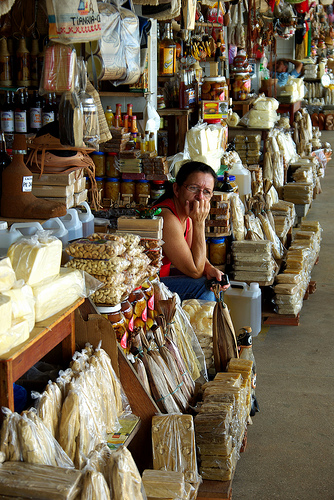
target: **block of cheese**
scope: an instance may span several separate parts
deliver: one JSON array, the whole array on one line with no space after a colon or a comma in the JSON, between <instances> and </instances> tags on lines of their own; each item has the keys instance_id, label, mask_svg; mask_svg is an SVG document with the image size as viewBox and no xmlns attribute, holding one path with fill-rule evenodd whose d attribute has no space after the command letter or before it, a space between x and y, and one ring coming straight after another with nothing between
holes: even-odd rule
<instances>
[{"instance_id":1,"label":"block of cheese","mask_svg":"<svg viewBox=\"0 0 334 500\"><path fill-rule=\"evenodd\" d=\"M13 285L16 279L15 271L13 269L11 261L8 256L7 257L0 260L0 292L3 292L10 289Z\"/></svg>"},{"instance_id":2,"label":"block of cheese","mask_svg":"<svg viewBox=\"0 0 334 500\"><path fill-rule=\"evenodd\" d=\"M3 296L7 296L11 298L12 310L12 320L25 319L29 322L29 332L34 328L35 322L35 302L31 286L26 284L21 281L18 281L13 288L5 292L4 292Z\"/></svg>"},{"instance_id":3,"label":"block of cheese","mask_svg":"<svg viewBox=\"0 0 334 500\"><path fill-rule=\"evenodd\" d=\"M52 237L39 236L34 235L33 237L20 240L14 243L9 247L7 255L9 257L17 279L22 279L29 285L34 286L45 280L54 276L58 275L60 267L62 251L62 242L58 238Z\"/></svg>"},{"instance_id":4,"label":"block of cheese","mask_svg":"<svg viewBox=\"0 0 334 500\"><path fill-rule=\"evenodd\" d=\"M181 498L184 496L185 488L184 474L180 472L163 471L157 470L145 469L142 476L142 479L145 490L147 496L161 499L166 498Z\"/></svg>"},{"instance_id":5,"label":"block of cheese","mask_svg":"<svg viewBox=\"0 0 334 500\"><path fill-rule=\"evenodd\" d=\"M32 193L37 197L47 198L48 197L60 198L74 195L74 184L65 186L39 185L33 185L32 189Z\"/></svg>"},{"instance_id":6,"label":"block of cheese","mask_svg":"<svg viewBox=\"0 0 334 500\"><path fill-rule=\"evenodd\" d=\"M28 321L24 319L25 320L15 320L8 331L0 335L0 356L3 356L7 352L17 346L26 341L29 337L29 326Z\"/></svg>"},{"instance_id":7,"label":"block of cheese","mask_svg":"<svg viewBox=\"0 0 334 500\"><path fill-rule=\"evenodd\" d=\"M4 295L0 295L0 314L1 318L0 325L0 335L5 333L6 331L10 330L12 322L12 307L11 298Z\"/></svg>"},{"instance_id":8,"label":"block of cheese","mask_svg":"<svg viewBox=\"0 0 334 500\"><path fill-rule=\"evenodd\" d=\"M78 270L66 268L61 268L59 275L52 278L32 287L35 300L35 319L37 323L46 319L72 304L78 299L85 296L85 280L83 274Z\"/></svg>"}]
</instances>

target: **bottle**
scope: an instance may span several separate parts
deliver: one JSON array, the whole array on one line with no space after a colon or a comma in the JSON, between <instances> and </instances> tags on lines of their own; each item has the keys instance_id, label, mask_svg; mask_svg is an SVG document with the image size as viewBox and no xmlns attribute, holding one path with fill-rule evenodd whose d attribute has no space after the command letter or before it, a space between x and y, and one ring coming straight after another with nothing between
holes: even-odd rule
<instances>
[{"instance_id":1,"label":"bottle","mask_svg":"<svg viewBox=\"0 0 334 500\"><path fill-rule=\"evenodd\" d=\"M2 106L1 113L1 131L7 133L13 133L14 131L14 109L12 101L12 94L10 91L6 91L6 97L4 105Z\"/></svg>"},{"instance_id":2,"label":"bottle","mask_svg":"<svg viewBox=\"0 0 334 500\"><path fill-rule=\"evenodd\" d=\"M146 129L145 134L145 148L146 152L149 152L149 133Z\"/></svg>"},{"instance_id":3,"label":"bottle","mask_svg":"<svg viewBox=\"0 0 334 500\"><path fill-rule=\"evenodd\" d=\"M187 72L187 76L188 84L187 89L189 97L189 108L194 108L196 104L195 87L194 88L193 77L194 79L193 74L194 72L192 70L188 70Z\"/></svg>"},{"instance_id":4,"label":"bottle","mask_svg":"<svg viewBox=\"0 0 334 500\"><path fill-rule=\"evenodd\" d=\"M5 168L11 163L11 159L8 153L7 154L6 146L5 137L3 132L1 132L0 151L0 199L1 201L2 187L2 173Z\"/></svg>"},{"instance_id":5,"label":"bottle","mask_svg":"<svg viewBox=\"0 0 334 500\"><path fill-rule=\"evenodd\" d=\"M45 99L45 103L42 109L42 126L44 126L49 123L55 121L55 113L54 108L52 102L52 95L50 92Z\"/></svg>"},{"instance_id":6,"label":"bottle","mask_svg":"<svg viewBox=\"0 0 334 500\"><path fill-rule=\"evenodd\" d=\"M25 37L21 37L19 41L19 45L16 53L17 71L17 77L16 82L17 86L29 87L31 85L30 74L30 53L27 48Z\"/></svg>"},{"instance_id":7,"label":"bottle","mask_svg":"<svg viewBox=\"0 0 334 500\"><path fill-rule=\"evenodd\" d=\"M0 41L0 82L1 86L8 87L12 86L12 78L11 57L9 51L8 52L7 39L3 37Z\"/></svg>"},{"instance_id":8,"label":"bottle","mask_svg":"<svg viewBox=\"0 0 334 500\"><path fill-rule=\"evenodd\" d=\"M113 125L114 115L112 111L111 106L107 106L105 113L105 115L107 123L109 130Z\"/></svg>"},{"instance_id":9,"label":"bottle","mask_svg":"<svg viewBox=\"0 0 334 500\"><path fill-rule=\"evenodd\" d=\"M176 58L176 45L171 37L171 27L170 23L165 23L165 34L162 40L159 45L159 56L158 76L173 76L175 72Z\"/></svg>"},{"instance_id":10,"label":"bottle","mask_svg":"<svg viewBox=\"0 0 334 500\"><path fill-rule=\"evenodd\" d=\"M128 123L128 125L129 130L131 130L131 126L133 113L133 105L130 103L128 103L127 106Z\"/></svg>"},{"instance_id":11,"label":"bottle","mask_svg":"<svg viewBox=\"0 0 334 500\"><path fill-rule=\"evenodd\" d=\"M121 104L119 103L117 104L116 105L115 120L115 126L117 127L121 127L122 125L121 107ZM117 126L116 124L117 122L118 124Z\"/></svg>"},{"instance_id":12,"label":"bottle","mask_svg":"<svg viewBox=\"0 0 334 500\"><path fill-rule=\"evenodd\" d=\"M189 95L187 87L187 81L186 74L185 70L181 70L180 75L179 97L179 108L182 109L189 109Z\"/></svg>"},{"instance_id":13,"label":"bottle","mask_svg":"<svg viewBox=\"0 0 334 500\"><path fill-rule=\"evenodd\" d=\"M145 135L141 133L140 143L140 151L143 155L146 151Z\"/></svg>"},{"instance_id":14,"label":"bottle","mask_svg":"<svg viewBox=\"0 0 334 500\"><path fill-rule=\"evenodd\" d=\"M234 190L230 183L229 184L228 173L226 172L225 171L223 180L222 182L218 189L219 191L223 192L227 192L232 193Z\"/></svg>"},{"instance_id":15,"label":"bottle","mask_svg":"<svg viewBox=\"0 0 334 500\"><path fill-rule=\"evenodd\" d=\"M155 133L151 132L149 133L149 137L148 150L151 152L155 151L155 141L154 134Z\"/></svg>"},{"instance_id":16,"label":"bottle","mask_svg":"<svg viewBox=\"0 0 334 500\"><path fill-rule=\"evenodd\" d=\"M126 113L123 117L123 128L125 129L125 133L129 132L128 131L128 116Z\"/></svg>"},{"instance_id":17,"label":"bottle","mask_svg":"<svg viewBox=\"0 0 334 500\"><path fill-rule=\"evenodd\" d=\"M14 128L16 133L20 133L25 134L28 132L27 117L27 107L25 101L24 89L20 89L20 91L17 97L17 103L15 107L14 118Z\"/></svg>"},{"instance_id":18,"label":"bottle","mask_svg":"<svg viewBox=\"0 0 334 500\"><path fill-rule=\"evenodd\" d=\"M31 132L36 133L42 126L42 102L38 91L34 91L33 97L31 101L29 112L29 118L30 130Z\"/></svg>"},{"instance_id":19,"label":"bottle","mask_svg":"<svg viewBox=\"0 0 334 500\"><path fill-rule=\"evenodd\" d=\"M132 116L131 125L131 133L134 134L138 134L137 120L137 116L135 115Z\"/></svg>"},{"instance_id":20,"label":"bottle","mask_svg":"<svg viewBox=\"0 0 334 500\"><path fill-rule=\"evenodd\" d=\"M32 87L38 88L39 84L38 63L39 48L39 44L38 39L33 39L32 42L30 57L30 63L31 83Z\"/></svg>"}]
</instances>

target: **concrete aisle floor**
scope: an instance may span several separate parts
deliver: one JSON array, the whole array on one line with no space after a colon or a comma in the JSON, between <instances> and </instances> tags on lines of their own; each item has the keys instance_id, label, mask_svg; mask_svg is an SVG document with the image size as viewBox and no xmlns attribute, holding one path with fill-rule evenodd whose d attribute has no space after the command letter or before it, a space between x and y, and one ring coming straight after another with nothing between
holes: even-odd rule
<instances>
[{"instance_id":1,"label":"concrete aisle floor","mask_svg":"<svg viewBox=\"0 0 334 500\"><path fill-rule=\"evenodd\" d=\"M319 262L313 269L312 280L316 280L317 290L302 306L299 326L276 326L264 327L258 337L254 338L253 349L257 365L257 384L256 393L261 410L253 418L253 425L248 427L248 444L238 463L233 482L232 500L334 500L334 441L333 422L334 400L334 250L334 159L328 163L321 185L323 191L313 202L306 219L320 221L323 231ZM329 141L334 149L334 132L323 131L322 142Z\"/></svg>"}]
</instances>

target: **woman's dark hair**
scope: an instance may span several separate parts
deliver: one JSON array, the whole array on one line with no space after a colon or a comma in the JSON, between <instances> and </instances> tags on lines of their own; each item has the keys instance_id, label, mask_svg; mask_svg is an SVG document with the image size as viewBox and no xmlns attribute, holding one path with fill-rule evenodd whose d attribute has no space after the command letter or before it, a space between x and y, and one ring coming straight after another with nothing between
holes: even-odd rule
<instances>
[{"instance_id":1,"label":"woman's dark hair","mask_svg":"<svg viewBox=\"0 0 334 500\"><path fill-rule=\"evenodd\" d=\"M190 175L196 172L200 172L212 175L215 185L217 180L217 175L215 171L211 167L205 163L196 161L188 161L181 166L176 176L175 180L176 184L180 187L184 184ZM168 181L165 186L165 193L157 200L153 204L153 206L167 199L173 198L173 182Z\"/></svg>"}]
</instances>

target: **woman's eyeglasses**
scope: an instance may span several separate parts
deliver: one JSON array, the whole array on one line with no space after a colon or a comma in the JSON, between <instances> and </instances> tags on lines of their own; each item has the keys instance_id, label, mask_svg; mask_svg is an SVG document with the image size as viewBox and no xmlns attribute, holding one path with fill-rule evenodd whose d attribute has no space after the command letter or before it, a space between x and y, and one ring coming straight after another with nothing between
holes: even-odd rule
<instances>
[{"instance_id":1,"label":"woman's eyeglasses","mask_svg":"<svg viewBox=\"0 0 334 500\"><path fill-rule=\"evenodd\" d=\"M186 189L193 194L194 194L198 195L201 191L202 192L204 197L208 199L211 199L213 192L210 190L205 188L203 189L201 188L197 185L189 185L183 184Z\"/></svg>"}]
</instances>

